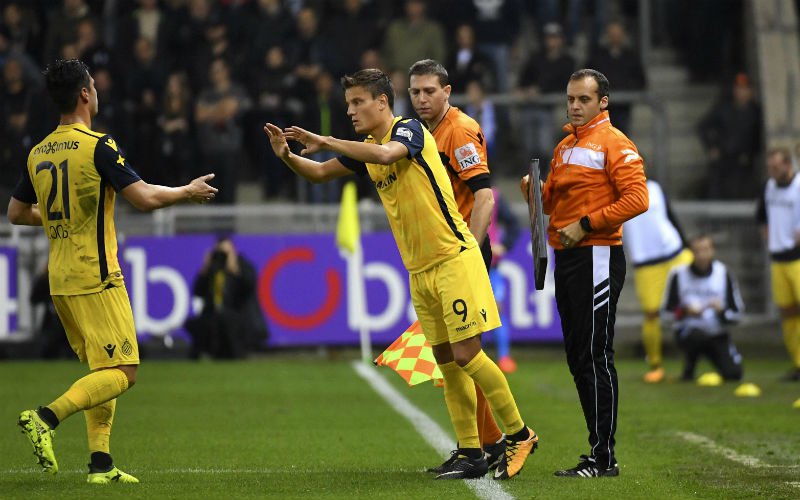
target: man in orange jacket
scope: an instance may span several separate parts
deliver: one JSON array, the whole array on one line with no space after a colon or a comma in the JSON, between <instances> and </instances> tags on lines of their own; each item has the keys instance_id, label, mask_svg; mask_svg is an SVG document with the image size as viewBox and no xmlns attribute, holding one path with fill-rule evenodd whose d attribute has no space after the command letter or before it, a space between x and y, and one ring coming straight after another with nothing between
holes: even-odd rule
<instances>
[{"instance_id":1,"label":"man in orange jacket","mask_svg":"<svg viewBox=\"0 0 800 500\"><path fill-rule=\"evenodd\" d=\"M583 69L572 74L567 85L567 111L569 122L563 129L569 134L555 148L549 174L542 191L543 211L549 215L548 239L555 252L555 289L557 306L560 315L568 364L576 386L589 433L590 453L582 456L577 466L555 472L555 476L591 477L618 476L619 469L614 452L618 399L618 388L613 346L616 305L625 279L626 265L622 242L622 223L648 210L648 194L643 162L634 144L621 132L612 126L607 110L609 101L609 81L597 70ZM520 185L525 194L529 180L526 176Z\"/></svg>"}]
</instances>

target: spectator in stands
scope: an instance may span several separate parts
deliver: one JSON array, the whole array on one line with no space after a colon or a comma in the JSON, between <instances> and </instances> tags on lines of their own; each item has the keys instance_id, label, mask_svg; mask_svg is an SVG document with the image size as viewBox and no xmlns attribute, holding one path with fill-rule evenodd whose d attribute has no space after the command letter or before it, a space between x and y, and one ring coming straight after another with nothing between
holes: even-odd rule
<instances>
[{"instance_id":1,"label":"spectator in stands","mask_svg":"<svg viewBox=\"0 0 800 500\"><path fill-rule=\"evenodd\" d=\"M368 49L361 54L360 61L360 69L368 69L372 68L384 70L386 67L379 51L375 49Z\"/></svg>"},{"instance_id":2,"label":"spectator in stands","mask_svg":"<svg viewBox=\"0 0 800 500\"><path fill-rule=\"evenodd\" d=\"M40 69L29 55L17 47L13 43L12 36L7 27L0 25L0 71L9 59L15 59L21 64L23 72L23 78L26 83L38 88L43 88L43 77Z\"/></svg>"},{"instance_id":3,"label":"spectator in stands","mask_svg":"<svg viewBox=\"0 0 800 500\"><path fill-rule=\"evenodd\" d=\"M408 93L409 83L409 79L406 72L398 69L391 72L390 76L390 80L395 96L393 110L396 116L401 116L407 118L416 118L417 115L412 106Z\"/></svg>"},{"instance_id":4,"label":"spectator in stands","mask_svg":"<svg viewBox=\"0 0 800 500\"><path fill-rule=\"evenodd\" d=\"M131 111L131 141L133 145L128 152L131 161L138 165L139 173L144 180L153 183L163 183L162 171L158 166L158 155L159 133L157 122L162 91L166 76L166 71L157 55L152 42L145 38L140 38L135 42L134 60L129 69L130 73L127 77L128 85L126 101Z\"/></svg>"},{"instance_id":5,"label":"spectator in stands","mask_svg":"<svg viewBox=\"0 0 800 500\"><path fill-rule=\"evenodd\" d=\"M306 106L302 126L308 129L319 130L322 135L354 139L351 123L347 116L344 98L330 73L324 71L318 75L315 84L317 98ZM314 203L336 203L340 199L342 182L334 181L324 183L314 184L306 182L308 193L307 201ZM310 159L321 162L333 158L337 155L328 151L322 151L309 155Z\"/></svg>"},{"instance_id":6,"label":"spectator in stands","mask_svg":"<svg viewBox=\"0 0 800 500\"><path fill-rule=\"evenodd\" d=\"M568 80L575 68L575 61L565 50L565 41L561 26L556 23L549 23L543 27L544 45L543 51L532 53L524 65L520 75L516 95L528 101L534 100L523 105L520 113L522 136L527 160L531 158L539 158L543 177L547 175L554 141L555 124L553 120L553 104L538 104L534 101L542 94L562 94L564 90L564 81Z\"/></svg>"},{"instance_id":7,"label":"spectator in stands","mask_svg":"<svg viewBox=\"0 0 800 500\"><path fill-rule=\"evenodd\" d=\"M202 91L197 100L195 110L195 118L197 125L197 141L202 157L202 163L204 168L213 170L216 174L215 182L220 191L216 199L219 203L233 203L235 199L236 184L238 179L239 155L242 146L243 134L241 123L241 115L250 108L250 100L244 89L238 84L232 81L227 63L224 59L216 59L211 63L209 78L212 84Z\"/></svg>"},{"instance_id":8,"label":"spectator in stands","mask_svg":"<svg viewBox=\"0 0 800 500\"><path fill-rule=\"evenodd\" d=\"M12 1L7 3L2 9L0 29L7 30L8 39L12 49L20 53L35 54L40 54L41 47L39 43L40 33L40 27L34 14L29 8L19 5L22 2Z\"/></svg>"},{"instance_id":9,"label":"spectator in stands","mask_svg":"<svg viewBox=\"0 0 800 500\"><path fill-rule=\"evenodd\" d=\"M47 25L45 51L44 57L47 62L56 59L61 47L66 44L75 42L77 35L77 26L80 21L90 16L90 9L85 0L63 0L63 6L59 9L54 9L50 11Z\"/></svg>"},{"instance_id":10,"label":"spectator in stands","mask_svg":"<svg viewBox=\"0 0 800 500\"><path fill-rule=\"evenodd\" d=\"M631 47L628 36L622 21L612 21L606 27L604 44L593 51L586 66L602 72L613 84L616 91L636 91L643 90L646 85L646 78L640 54ZM630 134L630 124L632 104L617 101L609 107L609 112L614 121L615 126L626 134Z\"/></svg>"},{"instance_id":11,"label":"spectator in stands","mask_svg":"<svg viewBox=\"0 0 800 500\"><path fill-rule=\"evenodd\" d=\"M92 72L95 83L95 87L98 95L98 99L102 104L93 120L93 130L102 133L111 134L122 143L130 144L130 129L131 125L128 112L125 107L122 97L115 83L115 79L106 67L99 67Z\"/></svg>"},{"instance_id":12,"label":"spectator in stands","mask_svg":"<svg viewBox=\"0 0 800 500\"><path fill-rule=\"evenodd\" d=\"M97 26L94 19L87 17L79 21L76 26L76 39L75 43L78 51L78 58L85 62L89 67L93 71L101 67L109 69L114 76L116 76L116 71L114 71L115 59L112 55L110 50L100 38L98 35Z\"/></svg>"},{"instance_id":13,"label":"spectator in stands","mask_svg":"<svg viewBox=\"0 0 800 500\"><path fill-rule=\"evenodd\" d=\"M222 236L211 250L206 253L203 265L194 283L193 290L194 295L203 299L203 309L199 316L188 319L185 325L193 339L192 357L196 359L203 355L209 355L214 358L237 359L262 347L268 335L268 330L258 304L256 292L257 272L251 261L239 253L229 236Z\"/></svg>"},{"instance_id":14,"label":"spectator in stands","mask_svg":"<svg viewBox=\"0 0 800 500\"><path fill-rule=\"evenodd\" d=\"M727 326L739 320L744 308L737 283L724 264L716 260L713 240L707 234L692 238L690 245L694 258L692 264L684 264L673 269L668 280L663 309L665 313L674 317L674 324L678 345L686 355L681 380L693 380L697 361L702 356L707 356L724 380L740 380L743 374L742 359L728 333Z\"/></svg>"},{"instance_id":15,"label":"spectator in stands","mask_svg":"<svg viewBox=\"0 0 800 500\"><path fill-rule=\"evenodd\" d=\"M383 59L386 66L391 71L399 69L404 71L413 65L416 61L429 58L439 61L444 61L446 56L446 49L444 33L439 23L427 17L427 3L423 0L405 0L405 17L391 22L386 33L383 46Z\"/></svg>"},{"instance_id":16,"label":"spectator in stands","mask_svg":"<svg viewBox=\"0 0 800 500\"><path fill-rule=\"evenodd\" d=\"M245 24L245 29L251 50L251 60L261 61L264 55L270 48L278 46L289 46L294 33L295 24L289 12L285 9L281 0L257 0L254 4Z\"/></svg>"},{"instance_id":17,"label":"spectator in stands","mask_svg":"<svg viewBox=\"0 0 800 500\"><path fill-rule=\"evenodd\" d=\"M208 85L208 66L211 62L204 58L208 56L206 30L215 21L216 13L212 8L209 0L189 0L187 11L176 10L171 21L175 31L172 37L172 45L176 53L175 62L189 74L189 82L195 95Z\"/></svg>"},{"instance_id":18,"label":"spectator in stands","mask_svg":"<svg viewBox=\"0 0 800 500\"><path fill-rule=\"evenodd\" d=\"M508 77L511 68L509 63L511 48L515 41L519 32L521 6L519 0L494 0L490 2L483 0L472 0L476 15L474 26L479 49L490 57L494 62L497 79L497 91L504 92L509 90Z\"/></svg>"},{"instance_id":19,"label":"spectator in stands","mask_svg":"<svg viewBox=\"0 0 800 500\"><path fill-rule=\"evenodd\" d=\"M496 81L493 61L476 47L474 30L471 25L466 23L458 26L456 33L455 48L448 59L446 66L448 70L449 80L453 93L465 93L467 82L471 80L480 80L484 88L491 92L496 90Z\"/></svg>"},{"instance_id":20,"label":"spectator in stands","mask_svg":"<svg viewBox=\"0 0 800 500\"><path fill-rule=\"evenodd\" d=\"M746 74L740 73L735 76L730 92L725 92L699 123L698 132L707 152L708 158L708 170L706 194L709 199L751 199L756 197L759 185L755 167L755 160L760 150L762 129L761 109L754 96L754 91Z\"/></svg>"},{"instance_id":21,"label":"spectator in stands","mask_svg":"<svg viewBox=\"0 0 800 500\"><path fill-rule=\"evenodd\" d=\"M250 122L252 126L246 128L252 153L257 165L262 166L261 175L263 182L263 193L269 199L283 194L286 188L294 185L293 175L284 168L280 168L280 162L271 151L270 146L263 139L260 128L267 122L274 123L282 127L298 121L303 109L303 103L293 93L296 77L289 67L284 50L281 46L277 45L266 50L258 65L254 65L248 78L250 94L255 98Z\"/></svg>"},{"instance_id":22,"label":"spectator in stands","mask_svg":"<svg viewBox=\"0 0 800 500\"><path fill-rule=\"evenodd\" d=\"M584 16L590 16L592 19L592 31L589 36L589 50L592 51L597 48L599 38L605 24L607 8L607 0L591 0L591 2L587 2L587 0L568 0L566 18L566 26L567 32L566 37L568 45L573 46L580 31ZM592 10L587 9L588 3L592 3ZM590 65L584 65L590 68L601 70ZM608 77L610 82L614 82L614 80ZM615 117L615 128L617 122Z\"/></svg>"},{"instance_id":23,"label":"spectator in stands","mask_svg":"<svg viewBox=\"0 0 800 500\"><path fill-rule=\"evenodd\" d=\"M38 90L33 88L24 81L21 61L13 58L8 60L3 67L2 76L2 89L0 89L0 108L5 119L0 125L0 179L0 194L9 195L26 163L29 149L41 138L34 137L32 132L34 128L33 122L41 118L37 112L39 102L43 100Z\"/></svg>"},{"instance_id":24,"label":"spectator in stands","mask_svg":"<svg viewBox=\"0 0 800 500\"><path fill-rule=\"evenodd\" d=\"M297 23L297 38L292 41L289 60L289 65L293 70L297 80L295 91L304 102L309 102L313 100L316 94L315 83L319 74L337 66L336 61L330 41L320 34L317 14L313 9L306 7L298 12Z\"/></svg>"},{"instance_id":25,"label":"spectator in stands","mask_svg":"<svg viewBox=\"0 0 800 500\"><path fill-rule=\"evenodd\" d=\"M485 90L480 80L472 80L467 83L466 91L468 103L465 108L465 112L479 123L485 137L487 153L490 161L494 157L498 126L496 109L493 102L486 98Z\"/></svg>"},{"instance_id":26,"label":"spectator in stands","mask_svg":"<svg viewBox=\"0 0 800 500\"><path fill-rule=\"evenodd\" d=\"M124 57L129 57L133 55L135 41L141 38L147 39L156 48L156 52L163 55L169 52L169 16L159 8L157 0L138 0L138 7L134 9L117 24L116 45L117 52Z\"/></svg>"},{"instance_id":27,"label":"spectator in stands","mask_svg":"<svg viewBox=\"0 0 800 500\"><path fill-rule=\"evenodd\" d=\"M379 28L361 0L342 0L342 12L333 18L328 27L328 38L334 45L339 61L338 68L329 68L336 78L359 70L359 60L362 53L372 47L378 46L380 38Z\"/></svg>"},{"instance_id":28,"label":"spectator in stands","mask_svg":"<svg viewBox=\"0 0 800 500\"><path fill-rule=\"evenodd\" d=\"M160 145L159 157L161 169L168 185L180 185L184 184L193 178L196 163L195 146L193 139L192 97L185 73L181 72L174 72L168 77L157 122Z\"/></svg>"}]
</instances>

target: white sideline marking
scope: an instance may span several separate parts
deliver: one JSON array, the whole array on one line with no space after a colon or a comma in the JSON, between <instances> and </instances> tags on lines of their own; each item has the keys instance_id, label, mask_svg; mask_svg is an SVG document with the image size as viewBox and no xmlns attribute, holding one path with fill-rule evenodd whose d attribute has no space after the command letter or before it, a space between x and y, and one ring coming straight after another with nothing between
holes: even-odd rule
<instances>
[{"instance_id":1,"label":"white sideline marking","mask_svg":"<svg viewBox=\"0 0 800 500\"><path fill-rule=\"evenodd\" d=\"M689 432L677 432L677 435L686 441L699 445L718 455L720 455L730 460L746 466L759 468L770 466L757 458L750 456L740 454L734 450L720 445L711 439L701 435Z\"/></svg>"},{"instance_id":2,"label":"white sideline marking","mask_svg":"<svg viewBox=\"0 0 800 500\"><path fill-rule=\"evenodd\" d=\"M796 488L800 488L800 481L791 481L786 483L787 484Z\"/></svg>"},{"instance_id":3,"label":"white sideline marking","mask_svg":"<svg viewBox=\"0 0 800 500\"><path fill-rule=\"evenodd\" d=\"M679 432L675 433L681 438L691 443L699 445L716 454L743 465L755 468L768 468L781 469L779 468L793 469L800 468L800 464L790 465L773 465L765 462L755 457L740 454L734 450L720 445L711 439L701 435L690 432ZM787 483L800 488L800 481Z\"/></svg>"},{"instance_id":4,"label":"white sideline marking","mask_svg":"<svg viewBox=\"0 0 800 500\"><path fill-rule=\"evenodd\" d=\"M410 402L380 375L375 368L360 361L356 361L352 363L354 369L392 408L409 421L420 435L439 455L446 457L455 446L455 444L441 427L426 414ZM506 492L498 482L489 478L488 474L484 478L473 480L464 480L464 482L479 498L487 500L516 500L513 496Z\"/></svg>"}]
</instances>

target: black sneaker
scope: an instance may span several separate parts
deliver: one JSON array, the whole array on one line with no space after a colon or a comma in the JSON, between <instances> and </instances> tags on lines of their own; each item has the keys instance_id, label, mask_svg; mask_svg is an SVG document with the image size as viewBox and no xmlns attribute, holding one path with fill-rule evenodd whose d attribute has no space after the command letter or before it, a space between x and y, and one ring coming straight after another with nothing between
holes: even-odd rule
<instances>
[{"instance_id":1,"label":"black sneaker","mask_svg":"<svg viewBox=\"0 0 800 500\"><path fill-rule=\"evenodd\" d=\"M582 477L586 478L595 477L615 477L619 475L619 468L617 463L615 463L606 469L598 468L596 464L595 459L586 455L581 455L579 463L573 468L555 471L554 475L560 477Z\"/></svg>"},{"instance_id":2,"label":"black sneaker","mask_svg":"<svg viewBox=\"0 0 800 500\"><path fill-rule=\"evenodd\" d=\"M440 474L444 472L449 469L449 468L458 457L458 449L451 451L450 457L444 462L438 466L426 469L427 472L433 473Z\"/></svg>"},{"instance_id":3,"label":"black sneaker","mask_svg":"<svg viewBox=\"0 0 800 500\"><path fill-rule=\"evenodd\" d=\"M495 470L500 463L506 450L506 441L504 435L498 442L491 445L484 445L483 449L484 451L484 457L487 459L489 470Z\"/></svg>"},{"instance_id":4,"label":"black sneaker","mask_svg":"<svg viewBox=\"0 0 800 500\"><path fill-rule=\"evenodd\" d=\"M435 479L470 479L483 477L488 471L488 463L484 455L476 459L471 459L467 456L456 453L454 461L450 464L448 468L438 475Z\"/></svg>"}]
</instances>

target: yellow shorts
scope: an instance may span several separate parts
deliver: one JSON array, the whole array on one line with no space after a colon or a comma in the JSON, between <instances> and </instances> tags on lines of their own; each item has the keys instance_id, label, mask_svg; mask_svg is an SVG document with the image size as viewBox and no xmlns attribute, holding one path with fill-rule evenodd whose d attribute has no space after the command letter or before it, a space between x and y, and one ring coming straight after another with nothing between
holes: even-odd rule
<instances>
[{"instance_id":1,"label":"yellow shorts","mask_svg":"<svg viewBox=\"0 0 800 500\"><path fill-rule=\"evenodd\" d=\"M656 312L660 309L667 284L667 279L670 271L678 265L689 264L693 261L693 255L690 249L685 249L670 260L650 265L645 265L635 268L634 273L635 288L642 312Z\"/></svg>"},{"instance_id":2,"label":"yellow shorts","mask_svg":"<svg viewBox=\"0 0 800 500\"><path fill-rule=\"evenodd\" d=\"M431 345L458 342L501 326L498 310L484 262L478 246L461 252L458 256L425 271L410 275L410 289L412 301L426 338Z\"/></svg>"},{"instance_id":3,"label":"yellow shorts","mask_svg":"<svg viewBox=\"0 0 800 500\"><path fill-rule=\"evenodd\" d=\"M139 354L132 312L125 285L119 285L93 294L52 297L58 315L65 329L69 343L82 362L87 362L91 370L122 365L139 365Z\"/></svg>"},{"instance_id":4,"label":"yellow shorts","mask_svg":"<svg viewBox=\"0 0 800 500\"><path fill-rule=\"evenodd\" d=\"M776 304L780 308L786 308L791 306L800 304L800 259L792 261L771 263L771 274L773 298Z\"/></svg>"}]
</instances>

